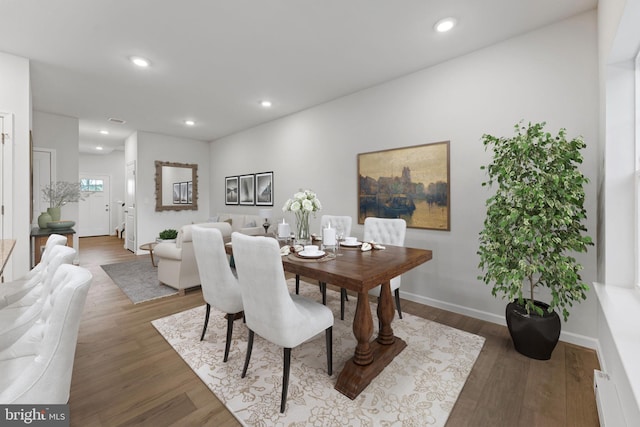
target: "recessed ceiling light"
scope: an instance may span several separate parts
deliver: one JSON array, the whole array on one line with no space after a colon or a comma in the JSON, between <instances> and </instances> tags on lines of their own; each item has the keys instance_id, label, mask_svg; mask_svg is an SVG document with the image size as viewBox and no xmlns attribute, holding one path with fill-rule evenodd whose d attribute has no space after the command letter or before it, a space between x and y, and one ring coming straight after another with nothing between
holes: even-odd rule
<instances>
[{"instance_id":1,"label":"recessed ceiling light","mask_svg":"<svg viewBox=\"0 0 640 427\"><path fill-rule=\"evenodd\" d=\"M131 57L130 59L135 65L139 67L144 68L148 67L150 64L150 63L147 59L140 57Z\"/></svg>"},{"instance_id":2,"label":"recessed ceiling light","mask_svg":"<svg viewBox=\"0 0 640 427\"><path fill-rule=\"evenodd\" d=\"M439 20L434 26L434 29L438 32L446 32L450 30L456 25L457 21L455 18L450 17Z\"/></svg>"},{"instance_id":3,"label":"recessed ceiling light","mask_svg":"<svg viewBox=\"0 0 640 427\"><path fill-rule=\"evenodd\" d=\"M100 130L100 134L107 135L109 134L109 131L105 130Z\"/></svg>"},{"instance_id":4,"label":"recessed ceiling light","mask_svg":"<svg viewBox=\"0 0 640 427\"><path fill-rule=\"evenodd\" d=\"M103 150L103 147L101 146L96 146L95 149L99 151Z\"/></svg>"},{"instance_id":5,"label":"recessed ceiling light","mask_svg":"<svg viewBox=\"0 0 640 427\"><path fill-rule=\"evenodd\" d=\"M268 108L272 106L272 102L268 100L262 100L260 103L261 106L265 108Z\"/></svg>"},{"instance_id":6,"label":"recessed ceiling light","mask_svg":"<svg viewBox=\"0 0 640 427\"><path fill-rule=\"evenodd\" d=\"M191 120L186 120L185 119L184 124L189 126L193 126L195 125L195 121Z\"/></svg>"}]
</instances>

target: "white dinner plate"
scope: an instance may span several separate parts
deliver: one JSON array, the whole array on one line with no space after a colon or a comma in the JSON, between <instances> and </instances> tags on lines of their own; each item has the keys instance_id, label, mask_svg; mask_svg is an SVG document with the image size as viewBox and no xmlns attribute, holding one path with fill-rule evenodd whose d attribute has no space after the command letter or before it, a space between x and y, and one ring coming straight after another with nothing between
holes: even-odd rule
<instances>
[{"instance_id":1,"label":"white dinner plate","mask_svg":"<svg viewBox=\"0 0 640 427\"><path fill-rule=\"evenodd\" d=\"M297 255L304 258L319 258L325 255L325 252L320 250L319 251L311 252L307 252L303 250L303 251L298 252Z\"/></svg>"},{"instance_id":2,"label":"white dinner plate","mask_svg":"<svg viewBox=\"0 0 640 427\"><path fill-rule=\"evenodd\" d=\"M341 243L340 241L340 246L351 247L358 247L362 245L362 242L350 243L348 243L344 241L342 241Z\"/></svg>"}]
</instances>

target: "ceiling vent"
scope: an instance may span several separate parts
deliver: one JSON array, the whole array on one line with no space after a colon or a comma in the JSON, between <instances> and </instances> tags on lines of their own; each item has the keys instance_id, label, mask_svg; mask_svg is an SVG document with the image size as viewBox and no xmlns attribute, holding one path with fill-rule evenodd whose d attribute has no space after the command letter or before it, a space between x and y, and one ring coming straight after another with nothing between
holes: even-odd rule
<instances>
[{"instance_id":1,"label":"ceiling vent","mask_svg":"<svg viewBox=\"0 0 640 427\"><path fill-rule=\"evenodd\" d=\"M109 118L108 121L118 124L125 124L126 122L125 120L114 118Z\"/></svg>"}]
</instances>

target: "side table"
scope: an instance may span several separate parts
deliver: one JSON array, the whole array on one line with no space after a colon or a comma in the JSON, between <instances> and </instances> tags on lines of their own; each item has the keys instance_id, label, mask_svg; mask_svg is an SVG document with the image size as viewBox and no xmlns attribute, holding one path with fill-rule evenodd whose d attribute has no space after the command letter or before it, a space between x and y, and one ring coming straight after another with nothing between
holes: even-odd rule
<instances>
[{"instance_id":1,"label":"side table","mask_svg":"<svg viewBox=\"0 0 640 427\"><path fill-rule=\"evenodd\" d=\"M48 238L51 234L57 234L65 236L67 239L67 246L73 247L73 236L76 232L72 228L60 229L42 229L38 227L33 227L30 234L33 239L33 243L34 261L32 265L32 268L40 262L43 250L46 245Z\"/></svg>"},{"instance_id":2,"label":"side table","mask_svg":"<svg viewBox=\"0 0 640 427\"><path fill-rule=\"evenodd\" d=\"M141 245L139 248L141 250L145 250L149 251L150 256L152 264L155 268L157 266L154 259L153 252L154 249L157 244L157 242L149 242L151 243L146 243Z\"/></svg>"}]
</instances>

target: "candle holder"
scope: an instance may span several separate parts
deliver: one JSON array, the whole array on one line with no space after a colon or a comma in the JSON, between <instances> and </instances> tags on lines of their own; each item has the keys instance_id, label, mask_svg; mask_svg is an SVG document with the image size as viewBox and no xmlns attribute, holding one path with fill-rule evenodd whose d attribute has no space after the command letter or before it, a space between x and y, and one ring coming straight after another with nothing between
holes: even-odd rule
<instances>
[{"instance_id":1,"label":"candle holder","mask_svg":"<svg viewBox=\"0 0 640 427\"><path fill-rule=\"evenodd\" d=\"M270 217L271 219L271 214L272 210L270 209L260 209L259 212L259 216L265 219L264 220L263 226L265 230L265 235L267 235L268 229L271 225L269 221Z\"/></svg>"}]
</instances>

